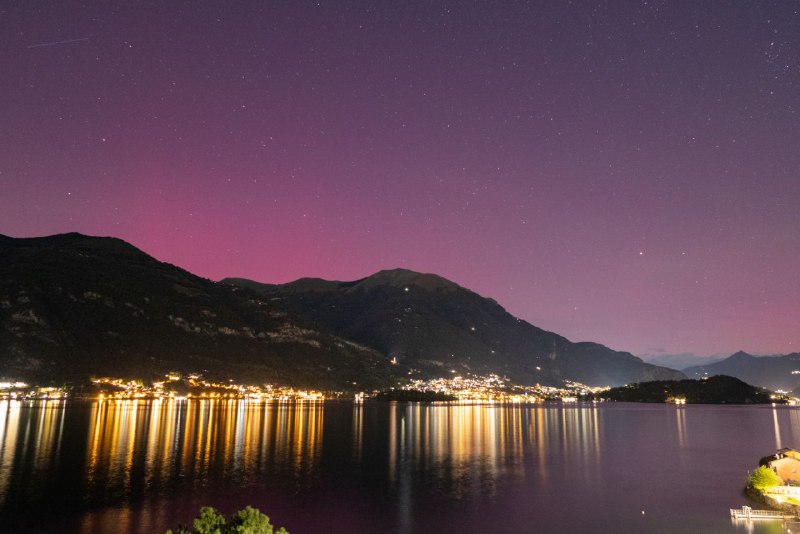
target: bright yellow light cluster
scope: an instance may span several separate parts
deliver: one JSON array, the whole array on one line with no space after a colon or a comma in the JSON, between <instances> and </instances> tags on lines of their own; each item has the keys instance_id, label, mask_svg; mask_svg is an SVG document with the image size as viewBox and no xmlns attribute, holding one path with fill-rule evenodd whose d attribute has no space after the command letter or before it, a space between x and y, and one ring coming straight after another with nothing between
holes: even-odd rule
<instances>
[{"instance_id":1,"label":"bright yellow light cluster","mask_svg":"<svg viewBox=\"0 0 800 534\"><path fill-rule=\"evenodd\" d=\"M65 399L68 395L67 391L61 388L51 387L41 387L31 386L22 382L15 382L13 383L2 383L2 387L0 387L0 400L22 400L45 399Z\"/></svg>"},{"instance_id":2,"label":"bright yellow light cluster","mask_svg":"<svg viewBox=\"0 0 800 534\"><path fill-rule=\"evenodd\" d=\"M102 392L97 398L104 399L158 399L169 398L177 400L196 399L245 399L257 401L277 400L282 401L320 401L325 399L324 395L320 392L312 390L300 390L293 388L267 384L259 386L237 384L231 380L227 382L216 382L205 380L198 374L191 374L186 377L185 382L192 391L182 395L166 388L171 387L170 383L180 382L185 379L179 374L174 372L166 375L165 380L155 381L149 386L139 381L113 377L96 378L92 380L93 384L99 388L110 387L117 389L112 392Z\"/></svg>"},{"instance_id":3,"label":"bright yellow light cluster","mask_svg":"<svg viewBox=\"0 0 800 534\"><path fill-rule=\"evenodd\" d=\"M524 395L513 395L509 393L509 381L494 374L483 376L471 376L465 377L458 375L451 378L440 378L428 380L412 380L406 389L435 392L455 396L460 402L515 402L512 398L516 397L516 402L535 402L537 398Z\"/></svg>"},{"instance_id":4,"label":"bright yellow light cluster","mask_svg":"<svg viewBox=\"0 0 800 534\"><path fill-rule=\"evenodd\" d=\"M533 386L522 386L512 384L509 379L493 374L482 376L476 375L465 377L458 375L451 378L440 378L428 380L412 380L406 388L415 390L436 392L455 396L460 402L501 402L522 403L537 402L543 399L560 400L564 402L575 402L582 397L610 389L606 387L592 387L577 382L565 381L564 386L558 388L554 387L537 385Z\"/></svg>"}]
</instances>

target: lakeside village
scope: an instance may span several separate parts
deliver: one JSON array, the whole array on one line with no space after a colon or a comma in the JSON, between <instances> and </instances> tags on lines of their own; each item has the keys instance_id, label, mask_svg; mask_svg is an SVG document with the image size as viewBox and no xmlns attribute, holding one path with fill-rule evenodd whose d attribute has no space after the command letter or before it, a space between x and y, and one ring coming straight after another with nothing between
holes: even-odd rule
<instances>
[{"instance_id":1,"label":"lakeside village","mask_svg":"<svg viewBox=\"0 0 800 534\"><path fill-rule=\"evenodd\" d=\"M800 533L800 452L791 448L783 448L773 454L760 459L758 468L748 473L745 493L751 500L765 505L768 509L760 510L745 506L740 509L730 509L731 517L736 521L773 520L783 520L784 532Z\"/></svg>"},{"instance_id":2,"label":"lakeside village","mask_svg":"<svg viewBox=\"0 0 800 534\"><path fill-rule=\"evenodd\" d=\"M0 400L16 399L20 400L77 398L86 399L164 399L186 400L191 399L244 399L254 401L318 401L336 399L352 399L359 402L379 396L380 391L350 393L331 391L306 390L267 384L258 386L239 384L231 380L227 382L216 382L205 380L201 374L195 373L187 375L173 372L165 375L164 379L147 384L143 381L116 377L93 378L89 389L74 390L66 388L33 386L23 382L0 382ZM513 384L507 379L494 374L483 376L441 378L428 380L415 380L395 392L421 392L432 395L434 399L441 398L467 403L505 402L512 403L532 403L546 401L575 402L609 389L608 387L592 387L566 380L562 387L534 386L522 386Z\"/></svg>"}]
</instances>

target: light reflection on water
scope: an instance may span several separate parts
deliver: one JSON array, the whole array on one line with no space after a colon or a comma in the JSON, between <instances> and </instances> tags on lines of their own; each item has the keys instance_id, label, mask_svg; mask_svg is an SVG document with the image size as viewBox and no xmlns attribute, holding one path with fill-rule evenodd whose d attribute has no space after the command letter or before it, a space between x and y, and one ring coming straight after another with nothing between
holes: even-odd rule
<instances>
[{"instance_id":1,"label":"light reflection on water","mask_svg":"<svg viewBox=\"0 0 800 534\"><path fill-rule=\"evenodd\" d=\"M2 400L0 404L0 506L3 503L16 470L19 476L27 476L31 473L46 471L54 463L58 461L61 449L61 442L64 429L64 414L65 406L63 401L53 400L41 401L37 409L27 417L20 417L23 410L23 401L11 400ZM41 482L36 480L35 485Z\"/></svg>"},{"instance_id":2,"label":"light reflection on water","mask_svg":"<svg viewBox=\"0 0 800 534\"><path fill-rule=\"evenodd\" d=\"M496 499L501 492L498 486L517 483L534 476L544 488L550 477L548 457L556 451L558 455L577 460L566 465L569 470L582 470L581 476L597 479L598 458L601 452L597 405L565 406L554 409L528 408L511 408L505 405L474 406L470 405L438 405L408 404L389 411L388 478L396 486L399 532L412 532L412 519L415 514L413 492L416 480L423 479L431 490L450 499L467 500L471 498ZM540 460L532 464L524 462L528 455L536 455Z\"/></svg>"},{"instance_id":3,"label":"light reflection on water","mask_svg":"<svg viewBox=\"0 0 800 534\"><path fill-rule=\"evenodd\" d=\"M86 403L59 401L0 401L0 516L16 521L48 521L57 515L72 517L64 532L156 532L186 520L198 504L241 505L267 498L289 526L296 524L310 531L329 520L329 514L348 514L347 521L362 521L361 532L378 531L412 532L425 525L468 525L482 521L516 525L508 516L515 513L521 521L538 521L544 532L547 524L583 527L582 518L563 518L558 507L570 508L572 500L596 509L594 526L617 524L616 514L629 514L629 530L669 531L670 517L680 507L691 507L698 525L743 503L739 494L744 473L764 455L782 446L800 445L800 410L782 407L724 408L586 404L514 406L510 405L290 403L211 400L109 400ZM720 501L712 512L696 506L691 495L675 495L669 488L684 480L688 473L699 476L680 490ZM354 512L327 509L316 518L312 503L328 499ZM32 519L24 514L47 503L53 510ZM607 490L615 486L631 493L621 497ZM638 501L630 512L626 499ZM725 481L714 486L705 479Z\"/></svg>"},{"instance_id":4,"label":"light reflection on water","mask_svg":"<svg viewBox=\"0 0 800 534\"><path fill-rule=\"evenodd\" d=\"M278 463L298 473L312 470L319 457L322 444L323 408L320 403L309 402L298 405L247 402L243 400L219 400L210 399L184 402L155 400L98 401L92 405L88 443L88 463L86 473L89 490L103 491L110 481L122 483L122 493L129 493L133 472L141 477L146 487L156 487L172 475L188 476L194 488L202 488L220 474L234 474L238 477L255 476L267 463Z\"/></svg>"},{"instance_id":5,"label":"light reflection on water","mask_svg":"<svg viewBox=\"0 0 800 534\"><path fill-rule=\"evenodd\" d=\"M773 412L773 419L775 435L776 450L783 448L782 445L780 427L778 419L778 412L776 408L777 407L773 407L772 414Z\"/></svg>"}]
</instances>

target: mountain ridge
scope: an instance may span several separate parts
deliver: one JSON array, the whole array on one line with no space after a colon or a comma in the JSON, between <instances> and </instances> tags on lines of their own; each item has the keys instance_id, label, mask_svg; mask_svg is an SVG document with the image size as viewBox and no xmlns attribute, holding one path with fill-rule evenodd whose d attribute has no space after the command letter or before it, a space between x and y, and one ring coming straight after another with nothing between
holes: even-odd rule
<instances>
[{"instance_id":1,"label":"mountain ridge","mask_svg":"<svg viewBox=\"0 0 800 534\"><path fill-rule=\"evenodd\" d=\"M640 380L686 378L681 372L648 364L629 353L616 351L594 342L572 342L556 333L546 331L510 314L496 302L439 276L402 269L389 269L349 282L302 279L284 284L265 284L241 278L224 278L221 283L248 288L306 318L322 329L356 341L388 355L421 374L444 376L451 374L497 372L522 383L555 383L565 379L593 385L614 385Z\"/></svg>"},{"instance_id":2,"label":"mountain ridge","mask_svg":"<svg viewBox=\"0 0 800 534\"><path fill-rule=\"evenodd\" d=\"M0 375L37 379L79 379L91 374L157 375L170 370L199 371L226 377L336 388L386 387L400 379L495 373L521 383L560 384L564 379L594 385L617 385L634 381L683 378L681 372L645 363L633 355L590 342L575 343L513 316L495 302L440 276L403 269L387 269L357 280L340 282L308 277L278 286L231 278L216 283L154 258L124 240L70 233L36 238L0 238Z\"/></svg>"},{"instance_id":3,"label":"mountain ridge","mask_svg":"<svg viewBox=\"0 0 800 534\"><path fill-rule=\"evenodd\" d=\"M0 374L30 380L81 380L91 375L155 377L168 371L202 372L219 377L340 388L362 382L376 386L395 383L394 371L383 355L354 343L314 330L307 322L265 302L249 291L233 289L197 276L171 264L161 262L120 239L70 234L40 238L0 239Z\"/></svg>"}]
</instances>

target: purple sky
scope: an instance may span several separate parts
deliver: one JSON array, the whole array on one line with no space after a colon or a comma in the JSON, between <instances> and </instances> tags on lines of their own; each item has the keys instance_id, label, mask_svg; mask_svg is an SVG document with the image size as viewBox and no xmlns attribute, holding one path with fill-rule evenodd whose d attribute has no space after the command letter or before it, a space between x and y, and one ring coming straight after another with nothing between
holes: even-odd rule
<instances>
[{"instance_id":1,"label":"purple sky","mask_svg":"<svg viewBox=\"0 0 800 534\"><path fill-rule=\"evenodd\" d=\"M170 1L166 2L39 2L31 0L0 9L0 233L21 237L74 231L121 237L160 259L213 279L236 275L266 282L285 282L304 276L351 280L394 266L438 273L499 302L515 315L574 340L591 340L636 353L792 352L800 347L800 10L798 2L502 2L381 2Z\"/></svg>"}]
</instances>

